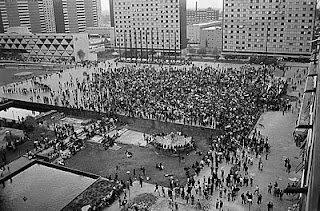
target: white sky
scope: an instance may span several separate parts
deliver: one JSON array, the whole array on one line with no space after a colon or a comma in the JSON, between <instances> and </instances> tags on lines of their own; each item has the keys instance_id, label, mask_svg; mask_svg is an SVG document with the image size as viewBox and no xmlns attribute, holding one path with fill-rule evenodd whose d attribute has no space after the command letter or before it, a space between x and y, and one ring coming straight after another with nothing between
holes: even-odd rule
<instances>
[{"instance_id":1,"label":"white sky","mask_svg":"<svg viewBox=\"0 0 320 211\"><path fill-rule=\"evenodd\" d=\"M195 8L196 1L198 2L198 8L209 8L207 7L217 8L221 9L222 8L223 0L191 0L187 0L187 8ZM109 0L101 0L102 8L102 10L109 10Z\"/></svg>"}]
</instances>

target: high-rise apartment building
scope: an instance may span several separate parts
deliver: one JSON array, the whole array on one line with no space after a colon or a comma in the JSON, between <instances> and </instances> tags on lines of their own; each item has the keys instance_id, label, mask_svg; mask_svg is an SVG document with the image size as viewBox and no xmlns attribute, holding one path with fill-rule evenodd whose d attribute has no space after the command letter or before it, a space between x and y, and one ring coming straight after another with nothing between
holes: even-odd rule
<instances>
[{"instance_id":1,"label":"high-rise apartment building","mask_svg":"<svg viewBox=\"0 0 320 211\"><path fill-rule=\"evenodd\" d=\"M44 13L43 8L43 0L0 0L0 33L6 32L9 27L23 26L27 27L34 33L39 33L46 32L46 26Z\"/></svg>"},{"instance_id":2,"label":"high-rise apartment building","mask_svg":"<svg viewBox=\"0 0 320 211\"><path fill-rule=\"evenodd\" d=\"M101 0L0 0L0 33L6 32L9 27L15 27L19 26L24 27L28 27L31 32L36 33L54 32L63 33L73 33L84 32L87 27L93 27L98 26L98 21L101 8Z\"/></svg>"},{"instance_id":3,"label":"high-rise apartment building","mask_svg":"<svg viewBox=\"0 0 320 211\"><path fill-rule=\"evenodd\" d=\"M96 4L101 4L101 0L53 0L53 4L55 16L56 31L59 33L73 33L84 32L87 27L91 27L98 26L98 10L102 7Z\"/></svg>"},{"instance_id":4,"label":"high-rise apartment building","mask_svg":"<svg viewBox=\"0 0 320 211\"><path fill-rule=\"evenodd\" d=\"M146 54L153 58L154 53L170 55L179 55L182 49L186 48L186 0L139 0L135 1L125 0L110 0L111 27L115 27L115 46L121 51L135 51L135 55L137 58L137 54L142 55Z\"/></svg>"},{"instance_id":5,"label":"high-rise apartment building","mask_svg":"<svg viewBox=\"0 0 320 211\"><path fill-rule=\"evenodd\" d=\"M186 12L186 20L188 25L193 24L208 22L212 21L219 20L219 10L210 8L206 9L204 9L198 10L199 9L194 10L192 9L188 9Z\"/></svg>"},{"instance_id":6,"label":"high-rise apartment building","mask_svg":"<svg viewBox=\"0 0 320 211\"><path fill-rule=\"evenodd\" d=\"M55 17L53 5L53 0L43 0L43 8L45 21L46 27L46 31L47 33L52 32L56 32Z\"/></svg>"},{"instance_id":7,"label":"high-rise apartment building","mask_svg":"<svg viewBox=\"0 0 320 211\"><path fill-rule=\"evenodd\" d=\"M316 0L224 0L223 13L223 54L263 55L267 55L291 57L309 57L311 52L311 45L309 42L312 40L316 5Z\"/></svg>"}]
</instances>

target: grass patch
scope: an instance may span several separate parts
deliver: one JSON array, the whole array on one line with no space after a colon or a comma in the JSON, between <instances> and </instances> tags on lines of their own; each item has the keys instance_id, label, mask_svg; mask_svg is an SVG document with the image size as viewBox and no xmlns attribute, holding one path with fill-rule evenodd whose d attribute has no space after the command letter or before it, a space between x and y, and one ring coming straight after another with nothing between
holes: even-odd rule
<instances>
[{"instance_id":1,"label":"grass patch","mask_svg":"<svg viewBox=\"0 0 320 211\"><path fill-rule=\"evenodd\" d=\"M117 172L118 178L125 181L130 177L134 179L143 174L140 168L143 167L146 169L146 176L151 178L148 182L153 184L157 183L160 185L168 187L169 185L169 178L164 176L167 174L172 174L180 183L182 185L186 184L186 180L187 180L184 168L187 167L191 167L196 161L200 161L202 157L197 154L194 151L188 154L183 155L185 159L183 163L179 163L179 158L175 156L158 155L153 146L141 147L133 145L128 145L118 144L122 148L117 151L97 149L92 147L89 147L79 152L65 162L66 166L106 177L112 176L112 180ZM197 131L194 131L193 141L194 139L198 151L206 152L209 148L208 139L211 134L201 134ZM162 163L164 166L164 170L160 170L156 168L156 163ZM125 154L126 150L132 152L133 156L129 159ZM116 170L116 166L120 166L120 170ZM189 173L195 173L192 168ZM160 131L152 131L156 133ZM135 170L136 175L133 174ZM128 170L130 174L127 173Z\"/></svg>"}]
</instances>

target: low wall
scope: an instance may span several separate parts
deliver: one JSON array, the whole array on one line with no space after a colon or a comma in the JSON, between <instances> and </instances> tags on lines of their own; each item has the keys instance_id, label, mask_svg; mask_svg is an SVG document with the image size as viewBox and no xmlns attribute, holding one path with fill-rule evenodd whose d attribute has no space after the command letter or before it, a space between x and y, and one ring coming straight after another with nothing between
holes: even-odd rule
<instances>
[{"instance_id":1,"label":"low wall","mask_svg":"<svg viewBox=\"0 0 320 211\"><path fill-rule=\"evenodd\" d=\"M90 173L81 171L79 170L69 168L64 166L52 164L47 162L38 160L34 160L26 165L6 176L0 179L0 184L12 178L18 174L22 172L32 166L36 164L38 164L64 171L73 173L79 175L91 178L96 180L100 178L100 176Z\"/></svg>"},{"instance_id":2,"label":"low wall","mask_svg":"<svg viewBox=\"0 0 320 211\"><path fill-rule=\"evenodd\" d=\"M179 124L170 122L165 122L156 120L148 119L144 119L135 117L131 117L120 115L115 115L120 121L125 123L134 128L134 125L138 125L140 129L151 133L156 130L166 133L175 132L182 132L182 133L190 136L206 134L209 134L213 136L218 135L223 133L223 131L219 129L206 128L197 126ZM44 104L32 102L28 102L19 100L13 100L13 107L21 108L43 112L53 110L57 110L58 112L62 112L66 115L76 116L83 118L91 118L100 119L109 115L107 113L84 110L69 108L58 106Z\"/></svg>"},{"instance_id":3,"label":"low wall","mask_svg":"<svg viewBox=\"0 0 320 211\"><path fill-rule=\"evenodd\" d=\"M1 104L0 105L0 111L3 110L4 110L13 106L13 102L11 101Z\"/></svg>"}]
</instances>

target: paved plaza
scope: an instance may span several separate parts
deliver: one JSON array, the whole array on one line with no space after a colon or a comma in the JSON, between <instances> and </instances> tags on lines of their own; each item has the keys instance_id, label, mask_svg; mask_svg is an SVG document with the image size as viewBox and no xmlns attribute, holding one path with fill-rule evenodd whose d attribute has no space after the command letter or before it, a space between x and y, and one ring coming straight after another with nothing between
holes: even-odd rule
<instances>
[{"instance_id":1,"label":"paved plaza","mask_svg":"<svg viewBox=\"0 0 320 211\"><path fill-rule=\"evenodd\" d=\"M301 161L300 155L300 149L295 144L292 134L294 130L296 120L298 116L299 107L295 107L296 103L292 102L293 109L284 114L280 111L263 113L256 126L257 130L261 132L261 135L269 138L269 142L271 146L271 150L267 160L263 157L263 164L264 166L262 171L258 170L258 159L254 158L254 164L249 169L249 174L253 176L253 183L252 187L241 187L239 194L249 191L253 193L257 184L263 197L261 206L257 205L257 199L255 195L250 209L248 204L241 204L241 199L239 195L234 202L229 202L224 196L220 199L219 194L216 190L209 203L212 211L215 210L215 203L217 199L224 201L223 210L233 211L256 210L267 210L267 202L272 201L274 205L274 210L286 211L297 203L297 195L284 195L282 200L272 194L268 193L268 184L277 182L281 189L285 189L288 183L292 183L292 179L301 177L302 176L294 171ZM169 206L169 198L161 196L155 191L155 186L150 184L143 184L142 189L137 181L130 190L129 200L142 193L152 193L159 198L157 202L150 210L164 210L162 211L176 210ZM291 85L304 78L303 72L301 66L296 65L289 70L284 77L295 78ZM174 200L178 203L179 210L200 210L193 205L187 204L185 200L179 198ZM299 92L303 94L304 85L303 83L293 92L290 85L288 95L299 97ZM207 179L211 172L209 168L205 168L196 179L201 181L205 176ZM292 171L288 174L284 165L284 158L290 158L292 165ZM119 203L114 203L111 207L104 209L107 211L114 211L119 210ZM227 173L231 166L224 163L222 166ZM206 203L193 190L193 194L197 197L195 201L199 198L201 202ZM301 78L298 77L299 74L303 74Z\"/></svg>"},{"instance_id":2,"label":"paved plaza","mask_svg":"<svg viewBox=\"0 0 320 211\"><path fill-rule=\"evenodd\" d=\"M288 183L292 183L291 179L300 178L300 174L294 171L301 161L300 155L300 150L295 144L292 134L294 130L296 120L298 116L299 106L296 102L292 102L293 109L284 113L281 111L266 112L262 114L257 124L256 129L260 131L261 135L268 138L271 148L268 158L262 156L263 170L258 170L258 158L253 157L253 165L249 167L249 173L253 178L253 185L248 187L241 187L238 195L234 201L228 201L224 195L220 199L218 191L214 191L213 195L209 201L204 200L197 194L193 191L192 193L195 197L196 202L199 198L201 203L205 203L210 204L211 210L215 210L215 203L217 199L222 200L224 204L223 210L237 211L248 210L267 210L267 202L272 201L274 205L274 210L286 211L295 204L297 195L288 195L284 194L282 200L272 194L268 193L268 184L278 182L280 189L285 189ZM53 91L58 91L59 87L71 79L75 81L81 81L85 76L84 72L91 73L97 70L94 68L78 68L69 69L59 74L53 74L45 79L36 79L40 82L49 85ZM129 201L141 193L151 193L158 197L157 203L152 206L152 210L163 210L161 211L174 210L169 206L168 197L159 196L158 192L154 192L155 185L144 183L142 189L137 181L135 181L133 187L130 188ZM288 95L294 96L302 98L304 83L297 84L298 80L303 80L307 76L303 74L302 66L298 64L294 64L286 73L285 77L294 79L289 83ZM253 203L249 208L249 204L242 204L240 194L249 191L253 193L255 188L258 184L262 198L262 204L258 206L256 196L253 197ZM40 97L37 99L28 94L24 95L20 93L3 93L3 89L0 89L0 96L16 99L31 101L35 101L43 103L43 97L48 93L39 93ZM143 133L138 133L134 131L126 131L122 136L124 142L130 143L130 139L140 140ZM179 210L199 210L193 205L187 204L185 200L178 198L173 200L178 203ZM208 178L211 173L210 168L205 167L195 179L202 182L204 177ZM25 82L16 84L13 86L30 89L32 86L31 80ZM284 166L284 158L290 158L292 169L289 174ZM105 209L107 211L115 211L120 209L119 205L116 201L113 205ZM219 167L219 172L223 166L225 172L229 172L231 166L223 162ZM209 64L211 65L227 67L233 66L238 67L243 65L221 63L223 64ZM297 90L293 91L290 85L298 85ZM195 65L206 65L206 64L195 62ZM245 175L241 168L240 174ZM117 64L111 63L112 67ZM283 73L278 73L279 77ZM75 100L71 98L71 103Z\"/></svg>"}]
</instances>

